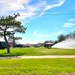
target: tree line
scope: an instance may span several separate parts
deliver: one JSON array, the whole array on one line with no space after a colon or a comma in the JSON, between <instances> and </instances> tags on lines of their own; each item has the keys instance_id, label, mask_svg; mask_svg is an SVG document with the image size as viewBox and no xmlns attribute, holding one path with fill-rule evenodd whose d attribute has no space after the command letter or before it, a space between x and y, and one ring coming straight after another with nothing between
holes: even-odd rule
<instances>
[{"instance_id":1,"label":"tree line","mask_svg":"<svg viewBox=\"0 0 75 75\"><path fill-rule=\"evenodd\" d=\"M62 34L61 34L56 38L58 39L54 41L52 40L46 40L44 43L44 44L50 42L55 43L53 45L60 42L65 40L68 39L75 39L75 31L72 32L66 35Z\"/></svg>"}]
</instances>

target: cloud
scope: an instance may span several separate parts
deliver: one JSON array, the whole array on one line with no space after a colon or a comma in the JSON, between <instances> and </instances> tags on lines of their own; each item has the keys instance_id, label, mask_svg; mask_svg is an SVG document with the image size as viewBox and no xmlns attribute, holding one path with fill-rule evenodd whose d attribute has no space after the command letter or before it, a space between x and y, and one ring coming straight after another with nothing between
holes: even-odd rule
<instances>
[{"instance_id":1,"label":"cloud","mask_svg":"<svg viewBox=\"0 0 75 75\"><path fill-rule=\"evenodd\" d=\"M75 24L71 23L65 23L63 27L71 27L75 26Z\"/></svg>"},{"instance_id":2,"label":"cloud","mask_svg":"<svg viewBox=\"0 0 75 75\"><path fill-rule=\"evenodd\" d=\"M52 33L43 34L38 31L34 31L33 33L33 37L34 36L37 38L49 38L55 36L57 36L64 33L64 31L62 29L61 31L51 32Z\"/></svg>"},{"instance_id":3,"label":"cloud","mask_svg":"<svg viewBox=\"0 0 75 75\"><path fill-rule=\"evenodd\" d=\"M36 31L34 31L33 34L36 38L41 38L43 36L40 34Z\"/></svg>"},{"instance_id":4,"label":"cloud","mask_svg":"<svg viewBox=\"0 0 75 75\"><path fill-rule=\"evenodd\" d=\"M64 33L66 31L62 30L60 30L50 33L50 37L56 36L60 36L59 35Z\"/></svg>"},{"instance_id":5,"label":"cloud","mask_svg":"<svg viewBox=\"0 0 75 75\"><path fill-rule=\"evenodd\" d=\"M63 2L64 4L65 0L58 0L60 1L56 4L54 4L50 5L50 4L45 6L44 12L45 11L46 11L52 8L57 7L63 5Z\"/></svg>"},{"instance_id":6,"label":"cloud","mask_svg":"<svg viewBox=\"0 0 75 75\"><path fill-rule=\"evenodd\" d=\"M70 21L68 22L75 22L75 19L73 18L68 20Z\"/></svg>"},{"instance_id":7,"label":"cloud","mask_svg":"<svg viewBox=\"0 0 75 75\"><path fill-rule=\"evenodd\" d=\"M39 31L34 31L33 34L36 38L46 38L51 36L48 34L40 34Z\"/></svg>"},{"instance_id":8,"label":"cloud","mask_svg":"<svg viewBox=\"0 0 75 75\"><path fill-rule=\"evenodd\" d=\"M35 13L31 11L32 12L19 12L20 14L20 16L16 19L20 20L29 18L32 19L34 15L35 17L36 14Z\"/></svg>"},{"instance_id":9,"label":"cloud","mask_svg":"<svg viewBox=\"0 0 75 75\"><path fill-rule=\"evenodd\" d=\"M1 10L6 11L10 11L23 10L25 9L24 5L25 3L25 5L29 3L30 0L1 0L0 3L1 4L0 7L2 7L2 9L0 9Z\"/></svg>"},{"instance_id":10,"label":"cloud","mask_svg":"<svg viewBox=\"0 0 75 75\"><path fill-rule=\"evenodd\" d=\"M75 25L75 19L69 19L68 22L67 22L62 26L65 27L74 27Z\"/></svg>"},{"instance_id":11,"label":"cloud","mask_svg":"<svg viewBox=\"0 0 75 75\"><path fill-rule=\"evenodd\" d=\"M57 33L57 35L59 35L63 33L65 32L63 31L59 31L55 33Z\"/></svg>"},{"instance_id":12,"label":"cloud","mask_svg":"<svg viewBox=\"0 0 75 75\"><path fill-rule=\"evenodd\" d=\"M21 16L20 15L19 19L29 19L27 18L32 19L35 17L38 17L44 15L45 13L45 11L50 10L52 8L60 6L66 1L64 0L56 0L57 2L58 3L51 4L49 4L51 3L46 0L37 0L37 3L34 2L34 0L1 0L0 3L0 9L1 7L0 11L0 15L7 15L11 14L9 15L16 13L18 13L19 12ZM59 1L60 2L58 2L58 1Z\"/></svg>"}]
</instances>

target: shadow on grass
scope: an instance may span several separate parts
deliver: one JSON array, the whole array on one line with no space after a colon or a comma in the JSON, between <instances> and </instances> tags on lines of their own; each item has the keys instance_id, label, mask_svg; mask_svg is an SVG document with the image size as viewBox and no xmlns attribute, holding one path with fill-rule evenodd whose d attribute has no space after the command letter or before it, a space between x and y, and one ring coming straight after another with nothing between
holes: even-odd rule
<instances>
[{"instance_id":1,"label":"shadow on grass","mask_svg":"<svg viewBox=\"0 0 75 75\"><path fill-rule=\"evenodd\" d=\"M4 50L0 50L0 57L13 56L33 56L46 55L75 55L75 49L58 49L54 48L48 49L43 47L37 48L32 47L28 48L11 48L10 50L10 54L9 52L8 54L6 49Z\"/></svg>"},{"instance_id":2,"label":"shadow on grass","mask_svg":"<svg viewBox=\"0 0 75 75\"><path fill-rule=\"evenodd\" d=\"M0 54L0 57L12 56L22 56L28 53L23 53L17 52L15 53L4 53Z\"/></svg>"},{"instance_id":3,"label":"shadow on grass","mask_svg":"<svg viewBox=\"0 0 75 75\"><path fill-rule=\"evenodd\" d=\"M29 54L27 52L23 52L15 49L12 50L11 48L10 53L9 52L8 54L6 49L4 50L0 50L0 57L13 56L21 56Z\"/></svg>"}]
</instances>

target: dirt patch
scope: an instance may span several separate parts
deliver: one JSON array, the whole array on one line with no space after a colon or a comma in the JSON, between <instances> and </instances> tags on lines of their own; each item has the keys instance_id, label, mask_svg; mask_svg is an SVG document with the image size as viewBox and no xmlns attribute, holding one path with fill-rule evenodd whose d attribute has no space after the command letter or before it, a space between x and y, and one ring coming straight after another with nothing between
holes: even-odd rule
<instances>
[{"instance_id":1,"label":"dirt patch","mask_svg":"<svg viewBox=\"0 0 75 75\"><path fill-rule=\"evenodd\" d=\"M66 75L75 75L75 73L73 73L67 72Z\"/></svg>"}]
</instances>

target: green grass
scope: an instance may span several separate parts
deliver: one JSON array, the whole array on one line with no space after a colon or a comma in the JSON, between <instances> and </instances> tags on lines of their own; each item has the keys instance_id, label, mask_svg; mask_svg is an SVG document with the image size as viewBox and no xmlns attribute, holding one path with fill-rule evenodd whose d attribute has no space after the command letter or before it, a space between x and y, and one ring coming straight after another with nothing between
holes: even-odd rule
<instances>
[{"instance_id":1,"label":"green grass","mask_svg":"<svg viewBox=\"0 0 75 75\"><path fill-rule=\"evenodd\" d=\"M53 48L49 49L42 47L37 48L31 47L29 48L11 48L11 53L10 54L6 52L8 51L6 49L4 50L0 50L0 56L33 56L46 55L75 55L75 49L55 49Z\"/></svg>"},{"instance_id":2,"label":"green grass","mask_svg":"<svg viewBox=\"0 0 75 75\"><path fill-rule=\"evenodd\" d=\"M75 75L75 59L61 59L57 58L59 59L7 59L3 60L5 59L0 60L0 75Z\"/></svg>"}]
</instances>

